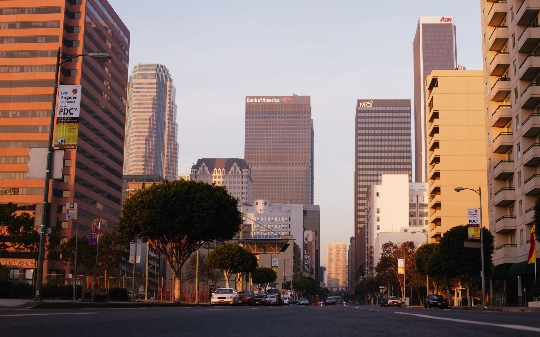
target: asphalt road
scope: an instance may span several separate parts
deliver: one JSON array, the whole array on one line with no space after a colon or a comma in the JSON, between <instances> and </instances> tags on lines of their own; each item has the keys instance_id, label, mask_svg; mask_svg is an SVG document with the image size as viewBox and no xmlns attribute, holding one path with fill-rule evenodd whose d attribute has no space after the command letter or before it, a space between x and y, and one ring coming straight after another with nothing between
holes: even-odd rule
<instances>
[{"instance_id":1,"label":"asphalt road","mask_svg":"<svg viewBox=\"0 0 540 337\"><path fill-rule=\"evenodd\" d=\"M34 337L45 336L126 336L130 337L143 336L340 336L416 336L422 335L461 336L540 336L540 313L519 313L432 309L386 308L366 306L328 307L186 307L164 308L49 310L26 309L22 310L6 309L0 310L0 336L30 336Z\"/></svg>"}]
</instances>

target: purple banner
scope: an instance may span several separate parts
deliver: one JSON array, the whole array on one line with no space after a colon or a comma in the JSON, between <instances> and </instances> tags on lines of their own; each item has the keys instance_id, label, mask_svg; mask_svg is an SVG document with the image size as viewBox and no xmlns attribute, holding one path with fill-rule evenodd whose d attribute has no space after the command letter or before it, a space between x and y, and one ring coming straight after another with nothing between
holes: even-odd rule
<instances>
[{"instance_id":1,"label":"purple banner","mask_svg":"<svg viewBox=\"0 0 540 337\"><path fill-rule=\"evenodd\" d=\"M96 245L98 243L99 237L99 233L94 233L94 231L91 235L90 241L92 245Z\"/></svg>"}]
</instances>

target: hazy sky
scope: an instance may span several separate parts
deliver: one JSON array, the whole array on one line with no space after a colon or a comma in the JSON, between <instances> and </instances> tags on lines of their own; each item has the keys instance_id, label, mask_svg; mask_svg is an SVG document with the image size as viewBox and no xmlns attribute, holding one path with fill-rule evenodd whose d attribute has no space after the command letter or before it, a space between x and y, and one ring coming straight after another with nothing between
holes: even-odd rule
<instances>
[{"instance_id":1,"label":"hazy sky","mask_svg":"<svg viewBox=\"0 0 540 337\"><path fill-rule=\"evenodd\" d=\"M413 98L413 82L412 45L418 18L422 16L453 16L457 27L458 63L469 69L481 69L482 62L481 47L480 0L439 1L435 0L309 0L229 0L225 1L207 0L108 0L131 32L130 72L137 63L160 63L166 65L172 75L177 92L179 136L179 173L189 173L192 164L202 157L243 157L245 95L311 95L315 135L315 203L321 206L321 264L326 265L326 246L329 241L341 241L348 244L354 228L354 122L356 98Z\"/></svg>"}]
</instances>

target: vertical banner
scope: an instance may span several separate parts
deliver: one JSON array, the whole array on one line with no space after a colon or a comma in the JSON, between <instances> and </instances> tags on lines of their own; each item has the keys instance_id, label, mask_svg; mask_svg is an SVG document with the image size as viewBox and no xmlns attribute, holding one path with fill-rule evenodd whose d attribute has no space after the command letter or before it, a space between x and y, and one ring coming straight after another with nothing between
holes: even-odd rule
<instances>
[{"instance_id":1,"label":"vertical banner","mask_svg":"<svg viewBox=\"0 0 540 337\"><path fill-rule=\"evenodd\" d=\"M59 88L58 105L56 117L56 134L54 148L57 149L76 149L77 145L79 123L81 96L81 85L60 85Z\"/></svg>"},{"instance_id":2,"label":"vertical banner","mask_svg":"<svg viewBox=\"0 0 540 337\"><path fill-rule=\"evenodd\" d=\"M101 222L101 219L97 218L95 218L92 223L91 230L92 230L91 237L91 244L95 245L98 243L99 239L99 234Z\"/></svg>"},{"instance_id":3,"label":"vertical banner","mask_svg":"<svg viewBox=\"0 0 540 337\"><path fill-rule=\"evenodd\" d=\"M138 243L130 243L130 248L129 263L131 264L135 263L133 262L134 260L136 264L141 262L141 258L142 244Z\"/></svg>"},{"instance_id":4,"label":"vertical banner","mask_svg":"<svg viewBox=\"0 0 540 337\"><path fill-rule=\"evenodd\" d=\"M77 203L67 203L66 206L66 221L73 220L77 220Z\"/></svg>"},{"instance_id":5,"label":"vertical banner","mask_svg":"<svg viewBox=\"0 0 540 337\"><path fill-rule=\"evenodd\" d=\"M403 259L398 259L398 274L402 275L403 274L405 273L405 260Z\"/></svg>"},{"instance_id":6,"label":"vertical banner","mask_svg":"<svg viewBox=\"0 0 540 337\"><path fill-rule=\"evenodd\" d=\"M480 240L480 215L479 208L469 208L468 211L468 240Z\"/></svg>"}]
</instances>

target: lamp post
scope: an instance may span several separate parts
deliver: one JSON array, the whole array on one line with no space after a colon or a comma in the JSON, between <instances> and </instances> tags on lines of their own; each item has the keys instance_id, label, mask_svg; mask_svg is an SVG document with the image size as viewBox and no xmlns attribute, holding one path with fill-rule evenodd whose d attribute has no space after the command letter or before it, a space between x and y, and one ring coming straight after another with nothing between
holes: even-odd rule
<instances>
[{"instance_id":1,"label":"lamp post","mask_svg":"<svg viewBox=\"0 0 540 337\"><path fill-rule=\"evenodd\" d=\"M486 308L485 295L485 284L484 259L483 236L482 211L482 202L481 187L479 186L478 190L472 189L471 188L457 187L454 189L457 193L463 190L469 190L474 192L479 195L480 207L479 205L480 215L480 240L481 260L481 270L482 300L482 304L483 308Z\"/></svg>"},{"instance_id":2,"label":"lamp post","mask_svg":"<svg viewBox=\"0 0 540 337\"><path fill-rule=\"evenodd\" d=\"M429 295L429 275L426 275L426 299ZM425 235L426 237L426 244L429 244L428 240L429 240L427 232L419 231L414 231L410 233L412 234L421 233ZM411 299L412 301L412 297L411 295Z\"/></svg>"},{"instance_id":3,"label":"lamp post","mask_svg":"<svg viewBox=\"0 0 540 337\"><path fill-rule=\"evenodd\" d=\"M57 54L55 69L55 75L50 123L48 143L48 147L44 185L43 208L42 217L39 234L40 238L38 252L38 266L36 282L35 296L34 301L42 301L41 293L43 273L44 251L46 228L48 216L48 206L49 183L50 179L53 153L52 143L53 139L53 132L57 97L59 73L60 66L71 59L81 56L88 56L96 59L102 62L108 62L112 57L106 53L92 53L72 55L62 57L61 52L59 47Z\"/></svg>"}]
</instances>

